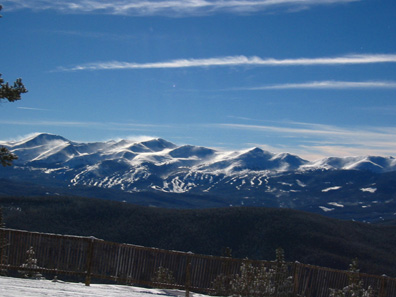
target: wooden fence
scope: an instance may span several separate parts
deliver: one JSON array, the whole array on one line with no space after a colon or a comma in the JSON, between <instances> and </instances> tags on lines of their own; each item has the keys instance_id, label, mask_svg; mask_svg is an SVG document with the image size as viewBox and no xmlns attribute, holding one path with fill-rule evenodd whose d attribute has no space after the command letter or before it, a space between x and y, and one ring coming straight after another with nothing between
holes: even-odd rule
<instances>
[{"instance_id":1,"label":"wooden fence","mask_svg":"<svg viewBox=\"0 0 396 297\"><path fill-rule=\"evenodd\" d=\"M7 245L0 247L0 269L20 272L33 269L24 265L27 258L26 252L32 247L35 253L36 265L33 270L46 275L65 275L85 279L86 285L90 285L91 279L102 280L108 280L123 284L131 284L149 286L157 286L153 282L153 278L159 267L164 267L173 273L175 283L172 287L205 293L213 293L213 282L218 275L234 275L240 273L241 264L246 260L223 257L210 256L138 246L129 244L114 243L90 237L69 236L31 232L0 228L0 238L4 238ZM344 271L297 263L287 263L290 274L293 278L293 296L318 297L329 297L329 288L340 289L348 285L348 271ZM376 292L378 297L396 297L396 279L382 276L359 274L366 288L370 285ZM275 262L265 261L248 261L255 265L263 265L269 268Z\"/></svg>"}]
</instances>

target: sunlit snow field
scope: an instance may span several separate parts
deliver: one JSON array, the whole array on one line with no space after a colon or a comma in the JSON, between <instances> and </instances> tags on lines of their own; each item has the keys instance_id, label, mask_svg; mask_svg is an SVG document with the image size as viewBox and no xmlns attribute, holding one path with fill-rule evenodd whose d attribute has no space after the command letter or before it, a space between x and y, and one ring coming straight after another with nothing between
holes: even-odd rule
<instances>
[{"instance_id":1,"label":"sunlit snow field","mask_svg":"<svg viewBox=\"0 0 396 297\"><path fill-rule=\"evenodd\" d=\"M86 297L91 296L120 297L146 297L161 296L180 297L185 296L185 292L177 290L148 289L129 286L115 285L93 284L90 286L86 286L82 283L53 282L48 280L40 280L24 279L5 277L0 277L0 296L5 297L40 297L44 296L59 297L77 297L82 296ZM206 297L206 295L190 293L190 296L195 297Z\"/></svg>"}]
</instances>

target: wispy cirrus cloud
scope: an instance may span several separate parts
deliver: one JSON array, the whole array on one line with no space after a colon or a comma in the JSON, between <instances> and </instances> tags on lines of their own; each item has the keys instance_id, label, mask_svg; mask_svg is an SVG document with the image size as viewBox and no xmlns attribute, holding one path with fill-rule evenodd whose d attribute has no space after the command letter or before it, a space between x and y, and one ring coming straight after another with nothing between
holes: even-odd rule
<instances>
[{"instance_id":1,"label":"wispy cirrus cloud","mask_svg":"<svg viewBox=\"0 0 396 297\"><path fill-rule=\"evenodd\" d=\"M27 107L17 107L17 109L27 110L34 111L51 111L48 109L39 108Z\"/></svg>"},{"instance_id":2,"label":"wispy cirrus cloud","mask_svg":"<svg viewBox=\"0 0 396 297\"><path fill-rule=\"evenodd\" d=\"M57 71L73 71L96 70L112 70L135 69L166 69L204 67L225 67L248 66L274 67L277 66L320 66L365 64L390 63L396 63L396 54L351 54L337 57L300 58L286 59L262 58L255 56L251 57L241 56L231 56L200 59L180 59L160 62L146 63L123 62L117 61L88 63L71 67L59 67Z\"/></svg>"},{"instance_id":3,"label":"wispy cirrus cloud","mask_svg":"<svg viewBox=\"0 0 396 297\"><path fill-rule=\"evenodd\" d=\"M342 81L312 81L314 82L296 83L292 83L269 85L257 87L242 88L238 88L238 90L272 90L295 89L396 89L396 81L366 81L362 82Z\"/></svg>"},{"instance_id":4,"label":"wispy cirrus cloud","mask_svg":"<svg viewBox=\"0 0 396 297\"><path fill-rule=\"evenodd\" d=\"M296 139L291 144L275 147L271 147L271 151L281 151L292 152L311 160L331 156L372 155L394 155L394 148L396 145L396 128L392 127L341 127L329 125L293 122L285 122L273 123L266 125L257 125L226 123L213 125L213 127L221 129L238 130L248 132L259 132L263 137L266 135L275 135L279 138ZM268 147L267 143L261 145L256 143L256 146Z\"/></svg>"},{"instance_id":5,"label":"wispy cirrus cloud","mask_svg":"<svg viewBox=\"0 0 396 297\"><path fill-rule=\"evenodd\" d=\"M10 9L54 10L66 13L94 13L120 15L143 16L163 15L168 16L183 16L206 15L217 13L255 13L275 9L285 9L288 11L296 11L321 5L342 4L362 1L360 0L231 0L227 1L221 0L112 0L70 0L2 0L3 4Z\"/></svg>"},{"instance_id":6,"label":"wispy cirrus cloud","mask_svg":"<svg viewBox=\"0 0 396 297\"><path fill-rule=\"evenodd\" d=\"M348 143L363 144L362 139L368 139L375 140L375 147L378 143L381 145L389 140L396 142L396 127L378 127L344 128L331 125L318 124L294 122L284 122L279 124L273 123L270 125L257 125L226 123L218 124L218 127L233 129L252 130L273 133L280 133L286 137L297 137L299 138L304 137L307 139L311 137L327 139L334 139L350 142Z\"/></svg>"},{"instance_id":7,"label":"wispy cirrus cloud","mask_svg":"<svg viewBox=\"0 0 396 297\"><path fill-rule=\"evenodd\" d=\"M162 124L160 125L140 123L114 122L106 122L84 121L73 121L51 120L32 120L22 121L4 120L0 120L0 124L7 125L35 126L48 127L67 127L80 128L99 129L103 130L126 131L149 131L154 130L160 128L169 128L169 126Z\"/></svg>"}]
</instances>

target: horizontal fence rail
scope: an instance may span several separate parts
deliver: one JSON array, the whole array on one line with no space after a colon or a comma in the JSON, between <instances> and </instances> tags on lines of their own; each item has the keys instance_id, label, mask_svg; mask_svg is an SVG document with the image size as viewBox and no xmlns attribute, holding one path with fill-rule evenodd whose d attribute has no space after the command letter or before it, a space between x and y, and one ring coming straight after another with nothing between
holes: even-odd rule
<instances>
[{"instance_id":1,"label":"horizontal fence rail","mask_svg":"<svg viewBox=\"0 0 396 297\"><path fill-rule=\"evenodd\" d=\"M85 237L48 234L0 228L0 237L2 244L0 248L0 269L14 271L21 273L33 271L46 275L67 275L84 279L87 286L93 279L114 281L121 284L131 284L149 286L159 286L177 288L206 293L214 293L213 283L219 275L234 276L241 273L241 263L248 263L255 267L265 267L269 269L274 266L276 262L246 260L233 258L209 256L183 252L144 247L130 244L123 244L105 241L92 237ZM286 263L288 272L292 279L293 291L290 296L319 297L328 297L331 289L341 289L348 285L350 272L297 263ZM378 297L396 297L396 278L364 274L360 273L359 276L363 283L365 288L372 287ZM172 284L158 283L155 277L161 267L167 269L173 277ZM31 248L34 253L34 265L27 265L28 252Z\"/></svg>"}]
</instances>

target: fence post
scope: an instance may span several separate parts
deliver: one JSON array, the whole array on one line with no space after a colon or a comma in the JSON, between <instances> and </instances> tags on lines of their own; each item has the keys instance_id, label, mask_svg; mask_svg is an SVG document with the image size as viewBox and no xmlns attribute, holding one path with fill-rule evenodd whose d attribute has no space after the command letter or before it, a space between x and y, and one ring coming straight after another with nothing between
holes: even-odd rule
<instances>
[{"instance_id":1,"label":"fence post","mask_svg":"<svg viewBox=\"0 0 396 297\"><path fill-rule=\"evenodd\" d=\"M1 224L0 226L0 265L6 264L4 260L3 262L4 256L4 250L6 246L5 233L4 228L3 230Z\"/></svg>"},{"instance_id":2,"label":"fence post","mask_svg":"<svg viewBox=\"0 0 396 297\"><path fill-rule=\"evenodd\" d=\"M383 275L382 278L381 282L381 286L379 294L379 297L385 297L386 295L387 287L386 289L387 285L387 280L385 275Z\"/></svg>"},{"instance_id":3,"label":"fence post","mask_svg":"<svg viewBox=\"0 0 396 297\"><path fill-rule=\"evenodd\" d=\"M299 277L298 270L300 263L297 261L295 261L293 265L294 270L293 277L293 296L299 296L297 295L298 293L299 281Z\"/></svg>"},{"instance_id":4,"label":"fence post","mask_svg":"<svg viewBox=\"0 0 396 297\"><path fill-rule=\"evenodd\" d=\"M185 294L185 297L189 297L190 295L191 278L191 268L192 264L191 263L191 257L189 256L187 256L186 274Z\"/></svg>"},{"instance_id":5,"label":"fence post","mask_svg":"<svg viewBox=\"0 0 396 297\"><path fill-rule=\"evenodd\" d=\"M90 286L91 281L92 267L92 261L93 257L94 245L95 238L94 237L90 237L89 240L87 255L86 270L85 286Z\"/></svg>"},{"instance_id":6,"label":"fence post","mask_svg":"<svg viewBox=\"0 0 396 297\"><path fill-rule=\"evenodd\" d=\"M2 207L0 207L0 265L6 264L4 260L5 257L3 256L5 255L4 250L7 245L5 230L4 231L5 225L3 221L3 216Z\"/></svg>"}]
</instances>

